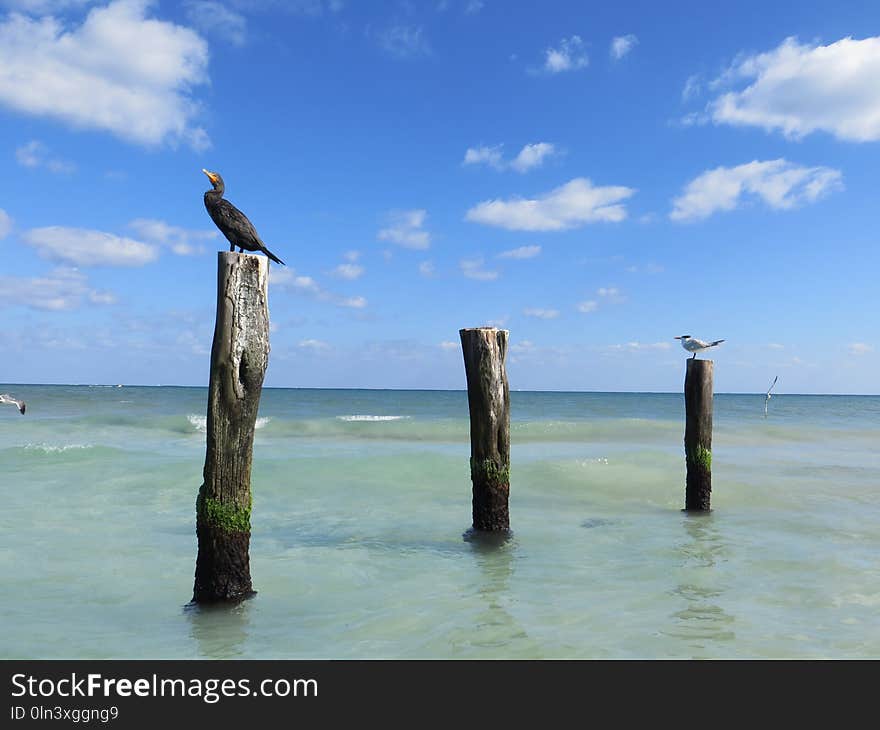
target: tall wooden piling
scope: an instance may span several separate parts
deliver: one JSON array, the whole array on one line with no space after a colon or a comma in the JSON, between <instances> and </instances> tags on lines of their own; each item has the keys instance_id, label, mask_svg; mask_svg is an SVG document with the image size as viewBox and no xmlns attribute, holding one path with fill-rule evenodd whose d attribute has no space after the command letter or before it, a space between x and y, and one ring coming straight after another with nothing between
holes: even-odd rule
<instances>
[{"instance_id":1,"label":"tall wooden piling","mask_svg":"<svg viewBox=\"0 0 880 730\"><path fill-rule=\"evenodd\" d=\"M686 500L685 509L689 511L710 511L713 413L713 360L687 359L687 365L684 389L686 414L685 445L687 474L686 479Z\"/></svg>"},{"instance_id":2,"label":"tall wooden piling","mask_svg":"<svg viewBox=\"0 0 880 730\"><path fill-rule=\"evenodd\" d=\"M472 483L473 529L489 531L509 531L510 404L509 388L505 366L509 331L490 327L460 329L467 384L470 419L471 450L470 467Z\"/></svg>"},{"instance_id":3,"label":"tall wooden piling","mask_svg":"<svg viewBox=\"0 0 880 730\"><path fill-rule=\"evenodd\" d=\"M223 251L218 253L218 283L216 319L211 358L207 420L207 446L202 483L197 500L197 522L198 554L196 563L193 601L199 603L240 600L253 594L249 563L251 496L250 478L255 425L269 350L269 324L267 298L268 259L261 256Z\"/></svg>"}]
</instances>

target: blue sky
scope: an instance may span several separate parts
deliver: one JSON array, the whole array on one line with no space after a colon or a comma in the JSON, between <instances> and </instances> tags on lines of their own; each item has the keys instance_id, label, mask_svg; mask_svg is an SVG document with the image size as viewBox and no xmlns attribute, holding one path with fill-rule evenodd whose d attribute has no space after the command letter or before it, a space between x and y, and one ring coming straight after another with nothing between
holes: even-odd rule
<instances>
[{"instance_id":1,"label":"blue sky","mask_svg":"<svg viewBox=\"0 0 880 730\"><path fill-rule=\"evenodd\" d=\"M287 387L464 388L458 328L494 324L510 330L509 376L513 389L679 391L686 357L674 335L727 340L713 352L717 392L761 392L779 374L778 393L879 393L880 345L877 302L880 116L880 5L867 2L614 3L473 1L231 0L174 2L58 0L0 0L0 305L4 321L0 382L97 383L204 385L213 330L217 250L227 249L203 208L204 166L225 176L228 198L248 215L271 250L289 265L271 268L272 351L265 385Z\"/></svg>"}]
</instances>

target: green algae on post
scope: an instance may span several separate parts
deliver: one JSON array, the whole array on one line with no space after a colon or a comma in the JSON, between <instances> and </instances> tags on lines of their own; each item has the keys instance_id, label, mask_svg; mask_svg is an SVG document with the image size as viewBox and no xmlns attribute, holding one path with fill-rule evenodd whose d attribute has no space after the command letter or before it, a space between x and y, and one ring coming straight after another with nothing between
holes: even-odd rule
<instances>
[{"instance_id":1,"label":"green algae on post","mask_svg":"<svg viewBox=\"0 0 880 730\"><path fill-rule=\"evenodd\" d=\"M686 417L685 436L684 440L686 459L686 510L701 511L710 510L712 484L711 479L712 454L713 404L713 376L714 364L712 360L688 359L687 363L684 389Z\"/></svg>"},{"instance_id":2,"label":"green algae on post","mask_svg":"<svg viewBox=\"0 0 880 730\"><path fill-rule=\"evenodd\" d=\"M204 522L228 532L250 532L250 523L251 507L250 502L246 508L233 505L226 505L215 499L203 497L201 493L197 499L197 513Z\"/></svg>"}]
</instances>

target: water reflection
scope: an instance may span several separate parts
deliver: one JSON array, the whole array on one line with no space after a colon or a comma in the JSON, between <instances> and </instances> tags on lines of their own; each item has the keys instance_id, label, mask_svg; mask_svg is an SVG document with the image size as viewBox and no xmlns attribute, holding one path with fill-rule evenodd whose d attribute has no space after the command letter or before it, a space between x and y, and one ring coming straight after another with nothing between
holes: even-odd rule
<instances>
[{"instance_id":1,"label":"water reflection","mask_svg":"<svg viewBox=\"0 0 880 730\"><path fill-rule=\"evenodd\" d=\"M685 640L689 653L698 653L719 642L729 642L735 639L733 628L735 618L727 613L719 605L727 588L718 565L724 561L727 547L711 513L705 514L684 513L683 522L686 539L677 547L682 560L679 575L681 580L670 593L684 601L684 607L671 615L673 626L662 632L669 636ZM712 655L717 655L717 648Z\"/></svg>"},{"instance_id":2,"label":"water reflection","mask_svg":"<svg viewBox=\"0 0 880 730\"><path fill-rule=\"evenodd\" d=\"M514 567L517 544L512 532L485 532L471 529L464 533L463 538L470 548L480 572L481 579L475 593L484 606L473 616L473 625L455 631L451 639L453 651L458 656L466 655L485 656L482 650L503 650L504 656L534 656L538 644L530 639L527 633L507 608L511 603L510 580L515 571Z\"/></svg>"},{"instance_id":3,"label":"water reflection","mask_svg":"<svg viewBox=\"0 0 880 730\"><path fill-rule=\"evenodd\" d=\"M239 658L243 656L250 623L249 613L254 600L244 600L231 605L221 603L201 605L191 603L184 606L184 612L190 623L190 631L197 644L200 657L212 659L224 659Z\"/></svg>"}]
</instances>

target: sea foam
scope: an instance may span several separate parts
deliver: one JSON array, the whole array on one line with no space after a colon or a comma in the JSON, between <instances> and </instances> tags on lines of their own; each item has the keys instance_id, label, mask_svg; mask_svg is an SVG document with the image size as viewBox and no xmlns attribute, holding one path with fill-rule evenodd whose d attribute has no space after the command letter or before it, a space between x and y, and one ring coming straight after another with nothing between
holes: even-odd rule
<instances>
[{"instance_id":1,"label":"sea foam","mask_svg":"<svg viewBox=\"0 0 880 730\"><path fill-rule=\"evenodd\" d=\"M188 414L187 419L191 425L197 432L206 433L207 429L207 417L195 414ZM257 417L255 424L255 429L260 429L266 426L271 421L271 417Z\"/></svg>"},{"instance_id":2,"label":"sea foam","mask_svg":"<svg viewBox=\"0 0 880 730\"><path fill-rule=\"evenodd\" d=\"M27 443L24 448L29 451L41 451L45 453L59 453L71 450L81 450L94 448L92 444L69 444L55 445L44 443Z\"/></svg>"}]
</instances>

